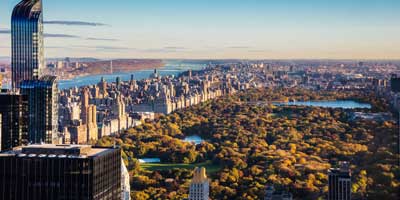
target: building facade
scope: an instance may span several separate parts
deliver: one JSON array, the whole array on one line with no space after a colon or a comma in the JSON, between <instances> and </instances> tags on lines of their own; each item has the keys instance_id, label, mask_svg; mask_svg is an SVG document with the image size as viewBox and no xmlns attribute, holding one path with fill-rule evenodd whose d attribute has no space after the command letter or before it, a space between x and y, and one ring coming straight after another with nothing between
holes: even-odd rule
<instances>
[{"instance_id":1,"label":"building facade","mask_svg":"<svg viewBox=\"0 0 400 200\"><path fill-rule=\"evenodd\" d=\"M196 168L194 171L194 173L192 181L190 185L189 192L189 200L209 200L209 181L206 174L206 170L203 166L203 168Z\"/></svg>"},{"instance_id":2,"label":"building facade","mask_svg":"<svg viewBox=\"0 0 400 200\"><path fill-rule=\"evenodd\" d=\"M292 193L282 190L276 190L274 186L270 185L271 186L267 186L266 188L264 200L293 200L293 196Z\"/></svg>"},{"instance_id":3,"label":"building facade","mask_svg":"<svg viewBox=\"0 0 400 200\"><path fill-rule=\"evenodd\" d=\"M28 100L27 96L23 95L13 94L0 94L0 98L1 132L1 139L0 137L1 144L0 151L10 150L14 147L20 146L28 143L28 115L26 114L28 111Z\"/></svg>"},{"instance_id":4,"label":"building facade","mask_svg":"<svg viewBox=\"0 0 400 200\"><path fill-rule=\"evenodd\" d=\"M43 25L42 4L42 0L23 0L16 5L12 13L11 28L12 50L12 88L19 88L22 80L34 80L39 78L40 76L41 69L45 67L43 40Z\"/></svg>"},{"instance_id":5,"label":"building facade","mask_svg":"<svg viewBox=\"0 0 400 200\"><path fill-rule=\"evenodd\" d=\"M328 174L328 181L329 187L328 196L328 200L351 200L351 190L352 186L351 177L351 171L349 168L349 163L347 162L344 162L340 163L340 168L333 168L329 169Z\"/></svg>"},{"instance_id":6,"label":"building facade","mask_svg":"<svg viewBox=\"0 0 400 200\"><path fill-rule=\"evenodd\" d=\"M58 91L56 77L54 76L44 76L37 80L25 80L21 82L21 94L28 96L29 100L29 128L28 132L29 138L29 142L37 144L42 142L50 144L58 140Z\"/></svg>"},{"instance_id":7,"label":"building facade","mask_svg":"<svg viewBox=\"0 0 400 200\"><path fill-rule=\"evenodd\" d=\"M5 166L0 168L0 199L27 200L53 200L57 199L72 200L121 200L121 154L120 149L112 148L93 148L89 146L67 145L33 145L24 147L0 154L0 166Z\"/></svg>"},{"instance_id":8,"label":"building facade","mask_svg":"<svg viewBox=\"0 0 400 200\"><path fill-rule=\"evenodd\" d=\"M125 165L123 160L121 158L121 191L122 189L121 196L121 200L130 200L130 178L129 173Z\"/></svg>"},{"instance_id":9,"label":"building facade","mask_svg":"<svg viewBox=\"0 0 400 200\"><path fill-rule=\"evenodd\" d=\"M2 116L0 113L0 153L2 149Z\"/></svg>"}]
</instances>

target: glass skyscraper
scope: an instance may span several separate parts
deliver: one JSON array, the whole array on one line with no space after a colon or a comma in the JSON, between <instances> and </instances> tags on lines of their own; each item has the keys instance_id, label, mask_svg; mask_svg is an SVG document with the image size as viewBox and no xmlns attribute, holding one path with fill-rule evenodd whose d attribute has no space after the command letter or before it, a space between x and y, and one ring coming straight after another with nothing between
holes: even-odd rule
<instances>
[{"instance_id":1,"label":"glass skyscraper","mask_svg":"<svg viewBox=\"0 0 400 200\"><path fill-rule=\"evenodd\" d=\"M53 145L46 144L42 145L32 145L24 147L20 147L0 154L0 199L5 200L121 200L121 150L118 148L99 148L87 146L71 145Z\"/></svg>"},{"instance_id":2,"label":"glass skyscraper","mask_svg":"<svg viewBox=\"0 0 400 200\"><path fill-rule=\"evenodd\" d=\"M11 23L12 25L11 31L12 43L12 87L15 89L19 88L22 80L34 80L39 78L41 69L45 67L43 40L43 27L42 4L42 0L23 0L16 5L13 11Z\"/></svg>"},{"instance_id":3,"label":"glass skyscraper","mask_svg":"<svg viewBox=\"0 0 400 200\"><path fill-rule=\"evenodd\" d=\"M23 95L15 94L4 94L0 93L0 117L1 115L0 124L1 122L0 129L1 129L0 140L1 144L0 147L0 151L10 150L15 147L28 144L28 137L27 133L28 127L28 118L27 114L28 110L28 100L27 96Z\"/></svg>"},{"instance_id":4,"label":"glass skyscraper","mask_svg":"<svg viewBox=\"0 0 400 200\"><path fill-rule=\"evenodd\" d=\"M29 124L28 128L29 142L38 144L43 142L49 144L58 142L58 90L56 77L52 76L46 75L37 80L25 80L21 82L20 90L22 94L27 96L29 100L29 107L28 111L29 115Z\"/></svg>"}]
</instances>

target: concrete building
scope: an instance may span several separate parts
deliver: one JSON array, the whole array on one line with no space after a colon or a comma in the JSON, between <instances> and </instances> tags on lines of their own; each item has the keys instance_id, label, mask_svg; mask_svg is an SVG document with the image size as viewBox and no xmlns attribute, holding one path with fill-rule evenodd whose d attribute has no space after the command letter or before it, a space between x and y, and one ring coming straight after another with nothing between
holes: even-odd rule
<instances>
[{"instance_id":1,"label":"concrete building","mask_svg":"<svg viewBox=\"0 0 400 200\"><path fill-rule=\"evenodd\" d=\"M189 194L189 200L209 200L209 181L206 174L206 170L203 166L202 168L196 168L194 171L194 173L193 178L190 185Z\"/></svg>"},{"instance_id":2,"label":"concrete building","mask_svg":"<svg viewBox=\"0 0 400 200\"><path fill-rule=\"evenodd\" d=\"M97 117L97 110L95 105L90 105L87 110L87 115L86 113L87 119L87 137L88 141L93 140L97 140L98 138L98 134Z\"/></svg>"},{"instance_id":3,"label":"concrete building","mask_svg":"<svg viewBox=\"0 0 400 200\"><path fill-rule=\"evenodd\" d=\"M340 168L332 168L328 170L328 184L329 188L328 195L328 200L351 200L351 189L352 185L351 178L351 171L349 167L349 163L347 162L341 162L340 164Z\"/></svg>"},{"instance_id":4,"label":"concrete building","mask_svg":"<svg viewBox=\"0 0 400 200\"><path fill-rule=\"evenodd\" d=\"M275 190L274 186L268 186L266 189L264 200L293 200L293 195L291 193L284 191L279 191Z\"/></svg>"},{"instance_id":5,"label":"concrete building","mask_svg":"<svg viewBox=\"0 0 400 200\"><path fill-rule=\"evenodd\" d=\"M124 163L123 159L121 159L121 193L121 200L130 200L130 178L129 173Z\"/></svg>"},{"instance_id":6,"label":"concrete building","mask_svg":"<svg viewBox=\"0 0 400 200\"><path fill-rule=\"evenodd\" d=\"M68 131L70 134L70 143L75 144L86 144L88 140L87 137L87 126L86 124L82 124L82 122L78 120L79 121L74 121L73 124L68 127Z\"/></svg>"}]
</instances>

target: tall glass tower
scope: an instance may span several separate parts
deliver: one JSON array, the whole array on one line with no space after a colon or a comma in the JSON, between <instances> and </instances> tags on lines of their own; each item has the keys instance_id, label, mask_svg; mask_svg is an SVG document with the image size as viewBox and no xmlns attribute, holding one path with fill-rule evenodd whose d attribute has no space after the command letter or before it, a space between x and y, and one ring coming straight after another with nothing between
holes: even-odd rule
<instances>
[{"instance_id":1,"label":"tall glass tower","mask_svg":"<svg viewBox=\"0 0 400 200\"><path fill-rule=\"evenodd\" d=\"M58 142L58 94L57 81L55 76L46 75L37 80L25 80L21 82L21 86L20 88L21 94L28 96L29 102L28 116L29 120L28 132L29 138L29 142L36 144L41 143L45 143L50 144Z\"/></svg>"},{"instance_id":2,"label":"tall glass tower","mask_svg":"<svg viewBox=\"0 0 400 200\"><path fill-rule=\"evenodd\" d=\"M35 80L39 78L41 69L45 67L43 40L43 28L42 5L42 0L23 0L16 5L13 11L11 22L12 26L11 30L12 34L12 84L13 89L19 89L21 80Z\"/></svg>"}]
</instances>

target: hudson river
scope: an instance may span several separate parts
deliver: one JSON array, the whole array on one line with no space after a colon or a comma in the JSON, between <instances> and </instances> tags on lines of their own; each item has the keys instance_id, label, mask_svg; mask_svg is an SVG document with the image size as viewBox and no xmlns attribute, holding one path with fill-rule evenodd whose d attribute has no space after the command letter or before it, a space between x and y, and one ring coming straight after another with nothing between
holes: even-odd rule
<instances>
[{"instance_id":1,"label":"hudson river","mask_svg":"<svg viewBox=\"0 0 400 200\"><path fill-rule=\"evenodd\" d=\"M111 74L93 75L79 77L69 80L59 80L59 89L61 90L75 87L79 87L87 85L92 85L96 84L100 81L102 77L108 82L115 82L117 77L120 77L122 81L129 81L132 75L134 75L134 79L137 80L148 78L155 70L141 70L129 72L120 72ZM206 67L209 62L207 61L184 61L164 60L165 66L157 69L158 73L162 76L170 75L174 75L176 76L183 72L190 70L188 69L196 70L200 70L205 67Z\"/></svg>"}]
</instances>

